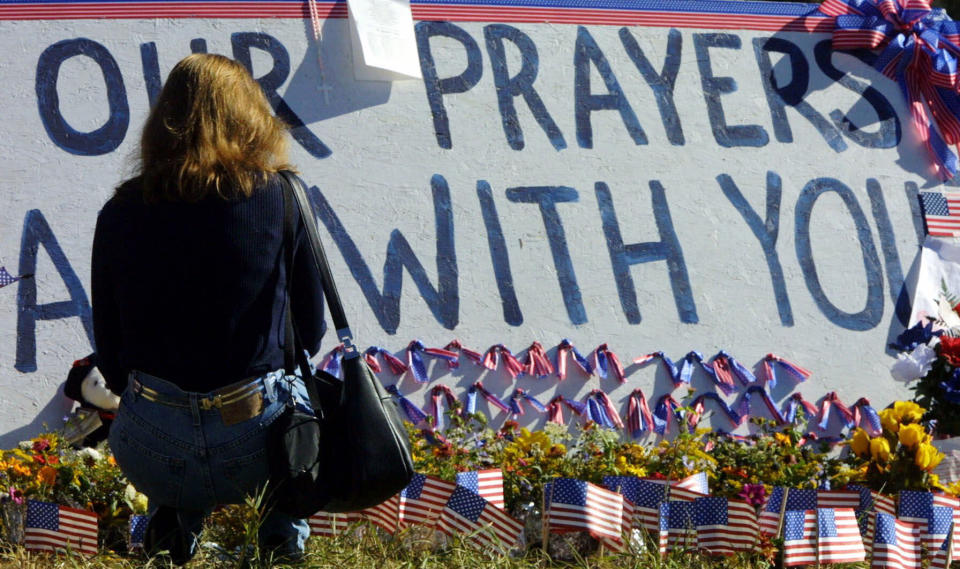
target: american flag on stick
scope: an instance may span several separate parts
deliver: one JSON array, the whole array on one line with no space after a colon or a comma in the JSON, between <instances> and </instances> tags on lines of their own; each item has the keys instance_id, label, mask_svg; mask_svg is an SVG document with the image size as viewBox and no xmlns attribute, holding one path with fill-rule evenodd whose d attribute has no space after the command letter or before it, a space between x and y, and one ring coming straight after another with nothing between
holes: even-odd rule
<instances>
[{"instance_id":1,"label":"american flag on stick","mask_svg":"<svg viewBox=\"0 0 960 569\"><path fill-rule=\"evenodd\" d=\"M608 538L615 541L621 538L623 513L623 496L619 494L588 482L572 479L556 479L551 483L547 515L548 528L551 533L563 533L575 531L587 531L594 537L599 539Z\"/></svg>"},{"instance_id":2,"label":"american flag on stick","mask_svg":"<svg viewBox=\"0 0 960 569\"><path fill-rule=\"evenodd\" d=\"M455 484L435 477L417 473L413 477L409 485L400 493L399 508L400 527L405 527L411 524L433 526L455 488Z\"/></svg>"},{"instance_id":3,"label":"american flag on stick","mask_svg":"<svg viewBox=\"0 0 960 569\"><path fill-rule=\"evenodd\" d=\"M877 512L876 517L876 530L872 548L872 567L890 569L921 569L921 549L922 531L919 524L899 520L891 514Z\"/></svg>"},{"instance_id":4,"label":"american flag on stick","mask_svg":"<svg viewBox=\"0 0 960 569\"><path fill-rule=\"evenodd\" d=\"M463 535L467 543L481 550L505 554L519 543L523 528L523 524L506 514L502 508L497 507L466 487L456 486L437 520L437 529L450 536Z\"/></svg>"},{"instance_id":5,"label":"american flag on stick","mask_svg":"<svg viewBox=\"0 0 960 569\"><path fill-rule=\"evenodd\" d=\"M667 500L668 487L665 481L643 479L633 476L606 476L603 483L606 488L621 493L633 506L633 527L646 530L652 535L657 535L660 531L660 505Z\"/></svg>"},{"instance_id":6,"label":"american flag on stick","mask_svg":"<svg viewBox=\"0 0 960 569\"><path fill-rule=\"evenodd\" d=\"M472 471L457 473L456 478L456 484L473 491L495 506L503 509L505 506L503 484L503 475L501 469L489 469L485 470Z\"/></svg>"},{"instance_id":7,"label":"american flag on stick","mask_svg":"<svg viewBox=\"0 0 960 569\"><path fill-rule=\"evenodd\" d=\"M813 489L803 489L779 487L775 487L770 495L764 508L759 517L760 532L765 535L776 536L779 528L781 510L786 495L786 503L784 511L803 511L817 509L817 491Z\"/></svg>"},{"instance_id":8,"label":"american flag on stick","mask_svg":"<svg viewBox=\"0 0 960 569\"><path fill-rule=\"evenodd\" d=\"M932 569L947 569L951 564L954 559L955 535L956 526L950 527L948 539L944 540L940 547L935 550L931 558L929 568Z\"/></svg>"},{"instance_id":9,"label":"american flag on stick","mask_svg":"<svg viewBox=\"0 0 960 569\"><path fill-rule=\"evenodd\" d=\"M865 560L865 551L856 518L852 509L848 508L818 508L817 513L819 562L828 564L843 563L856 563Z\"/></svg>"},{"instance_id":10,"label":"american flag on stick","mask_svg":"<svg viewBox=\"0 0 960 569\"><path fill-rule=\"evenodd\" d=\"M817 532L817 510L787 510L784 515L783 533L784 541L784 566L804 565L817 563L817 552L816 548Z\"/></svg>"},{"instance_id":11,"label":"american flag on stick","mask_svg":"<svg viewBox=\"0 0 960 569\"><path fill-rule=\"evenodd\" d=\"M731 555L738 551L751 551L756 546L759 530L757 517L754 507L746 502L718 497L708 497L695 500L693 508L693 521L697 531L697 547L711 554Z\"/></svg>"},{"instance_id":12,"label":"american flag on stick","mask_svg":"<svg viewBox=\"0 0 960 569\"><path fill-rule=\"evenodd\" d=\"M321 511L316 513L308 518L308 523L310 530L310 535L332 537L343 534L349 527L352 524L360 520L360 516L356 513L341 513L335 514Z\"/></svg>"},{"instance_id":13,"label":"american flag on stick","mask_svg":"<svg viewBox=\"0 0 960 569\"><path fill-rule=\"evenodd\" d=\"M367 521L393 535L397 531L399 524L399 516L400 496L398 494L377 505L359 512L361 518Z\"/></svg>"},{"instance_id":14,"label":"american flag on stick","mask_svg":"<svg viewBox=\"0 0 960 569\"><path fill-rule=\"evenodd\" d=\"M927 229L927 233L932 236L951 237L960 236L960 192L945 192L925 191L920 193L920 200Z\"/></svg>"},{"instance_id":15,"label":"american flag on stick","mask_svg":"<svg viewBox=\"0 0 960 569\"><path fill-rule=\"evenodd\" d=\"M29 500L24 525L24 548L33 551L67 551L90 555L96 555L98 546L98 516L93 512L59 505L52 503Z\"/></svg>"},{"instance_id":16,"label":"american flag on stick","mask_svg":"<svg viewBox=\"0 0 960 569\"><path fill-rule=\"evenodd\" d=\"M697 545L697 531L694 524L693 513L694 502L670 501L661 505L661 515L666 518L666 529L661 521L660 547L662 552L664 541L666 541L666 548L672 550L682 550L695 549Z\"/></svg>"},{"instance_id":17,"label":"american flag on stick","mask_svg":"<svg viewBox=\"0 0 960 569\"><path fill-rule=\"evenodd\" d=\"M671 490L670 500L691 501L709 495L709 489L708 478L705 472L699 472L682 479L670 482Z\"/></svg>"},{"instance_id":18,"label":"american flag on stick","mask_svg":"<svg viewBox=\"0 0 960 569\"><path fill-rule=\"evenodd\" d=\"M817 490L817 508L844 508L859 509L861 504L861 496L859 492L855 490Z\"/></svg>"}]
</instances>

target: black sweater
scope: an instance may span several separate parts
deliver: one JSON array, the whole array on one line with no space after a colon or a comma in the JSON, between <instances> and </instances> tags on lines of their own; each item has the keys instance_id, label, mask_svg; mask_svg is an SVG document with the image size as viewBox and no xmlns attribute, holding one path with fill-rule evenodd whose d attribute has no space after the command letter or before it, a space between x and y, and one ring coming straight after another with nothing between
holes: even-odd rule
<instances>
[{"instance_id":1,"label":"black sweater","mask_svg":"<svg viewBox=\"0 0 960 569\"><path fill-rule=\"evenodd\" d=\"M173 382L186 391L205 392L283 367L284 318L287 278L283 252L283 194L276 175L249 198L229 201L213 197L197 203L143 203L138 178L127 182L120 193L107 202L97 220L92 259L92 292L94 331L99 366L111 390L119 394L126 387L129 370L140 370ZM291 295L293 316L305 348L315 355L324 331L322 286L301 220L297 219Z\"/></svg>"}]
</instances>

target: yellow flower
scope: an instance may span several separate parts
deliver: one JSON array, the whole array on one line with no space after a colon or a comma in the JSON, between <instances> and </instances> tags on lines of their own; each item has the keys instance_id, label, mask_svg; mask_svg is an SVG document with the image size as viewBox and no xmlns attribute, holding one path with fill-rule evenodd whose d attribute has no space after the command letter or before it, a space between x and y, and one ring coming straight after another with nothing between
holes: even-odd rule
<instances>
[{"instance_id":1,"label":"yellow flower","mask_svg":"<svg viewBox=\"0 0 960 569\"><path fill-rule=\"evenodd\" d=\"M939 452L934 446L924 443L918 447L915 458L915 462L918 467L925 471L932 471L941 461L944 457L943 453Z\"/></svg>"},{"instance_id":2,"label":"yellow flower","mask_svg":"<svg viewBox=\"0 0 960 569\"><path fill-rule=\"evenodd\" d=\"M925 409L921 407L916 403L911 401L896 401L893 408L900 423L903 424L910 424L917 423L922 419Z\"/></svg>"},{"instance_id":3,"label":"yellow flower","mask_svg":"<svg viewBox=\"0 0 960 569\"><path fill-rule=\"evenodd\" d=\"M870 440L870 453L873 459L880 462L885 462L889 459L890 453L890 447L888 441L882 437L878 437Z\"/></svg>"},{"instance_id":4,"label":"yellow flower","mask_svg":"<svg viewBox=\"0 0 960 569\"><path fill-rule=\"evenodd\" d=\"M850 441L850 450L856 455L860 457L865 457L869 455L870 449L870 439L866 432L860 428L856 428Z\"/></svg>"},{"instance_id":5,"label":"yellow flower","mask_svg":"<svg viewBox=\"0 0 960 569\"><path fill-rule=\"evenodd\" d=\"M893 408L882 409L878 414L880 418L883 429L892 433L895 433L899 431L900 425L899 417Z\"/></svg>"},{"instance_id":6,"label":"yellow flower","mask_svg":"<svg viewBox=\"0 0 960 569\"><path fill-rule=\"evenodd\" d=\"M775 441L779 444L783 446L791 446L791 440L789 436L779 432L773 434Z\"/></svg>"},{"instance_id":7,"label":"yellow flower","mask_svg":"<svg viewBox=\"0 0 960 569\"><path fill-rule=\"evenodd\" d=\"M926 436L926 433L923 427L918 424L915 423L911 424L903 424L899 432L899 439L900 443L908 448L912 449L923 443Z\"/></svg>"}]
</instances>

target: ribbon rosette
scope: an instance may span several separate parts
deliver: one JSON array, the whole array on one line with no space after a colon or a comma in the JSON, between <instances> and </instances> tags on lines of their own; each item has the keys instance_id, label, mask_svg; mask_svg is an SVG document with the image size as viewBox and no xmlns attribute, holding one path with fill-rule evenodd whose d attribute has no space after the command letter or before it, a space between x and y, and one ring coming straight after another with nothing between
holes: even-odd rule
<instances>
[{"instance_id":1,"label":"ribbon rosette","mask_svg":"<svg viewBox=\"0 0 960 569\"><path fill-rule=\"evenodd\" d=\"M960 143L960 97L958 93L957 57L960 53L957 43L960 38L960 26L944 16L942 10L932 11L929 0L825 0L819 10L835 19L832 44L835 49L860 49L881 50L874 68L898 83L910 108L914 124L932 159L935 171L944 181L952 178L957 172L958 159L948 146Z\"/></svg>"}]
</instances>

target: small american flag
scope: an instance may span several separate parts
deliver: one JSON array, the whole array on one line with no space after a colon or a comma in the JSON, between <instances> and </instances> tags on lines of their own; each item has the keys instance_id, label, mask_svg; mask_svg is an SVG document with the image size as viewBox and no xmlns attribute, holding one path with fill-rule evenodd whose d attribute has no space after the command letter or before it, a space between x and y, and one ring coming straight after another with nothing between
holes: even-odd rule
<instances>
[{"instance_id":1,"label":"small american flag","mask_svg":"<svg viewBox=\"0 0 960 569\"><path fill-rule=\"evenodd\" d=\"M333 537L343 534L349 527L352 524L360 520L360 516L356 513L342 513L336 514L320 511L308 518L308 523L311 535Z\"/></svg>"},{"instance_id":2,"label":"small american flag","mask_svg":"<svg viewBox=\"0 0 960 569\"><path fill-rule=\"evenodd\" d=\"M24 549L36 551L58 551L63 550L74 551L89 555L96 555L98 546L98 517L94 512L72 508L51 503L29 500L24 527Z\"/></svg>"},{"instance_id":3,"label":"small american flag","mask_svg":"<svg viewBox=\"0 0 960 569\"><path fill-rule=\"evenodd\" d=\"M920 547L921 541L921 528L918 524L897 520L893 515L886 513L876 513L876 531L873 543L872 567L891 569L921 569Z\"/></svg>"},{"instance_id":4,"label":"small american flag","mask_svg":"<svg viewBox=\"0 0 960 569\"><path fill-rule=\"evenodd\" d=\"M501 469L489 469L487 470L473 471L457 473L456 478L456 484L464 487L473 491L495 506L503 509L505 506L503 484L503 475Z\"/></svg>"},{"instance_id":5,"label":"small american flag","mask_svg":"<svg viewBox=\"0 0 960 569\"><path fill-rule=\"evenodd\" d=\"M930 562L929 569L947 569L951 564L954 559L953 549L955 546L954 539L947 539L942 543L940 547L933 552ZM950 535L954 534L955 527L951 527L949 531Z\"/></svg>"},{"instance_id":6,"label":"small american flag","mask_svg":"<svg viewBox=\"0 0 960 569\"><path fill-rule=\"evenodd\" d=\"M486 551L495 551L500 554L505 554L519 543L523 529L523 524L506 514L503 509L495 506L477 494L472 490L462 486L457 486L452 493L437 521L437 529L450 536L461 534L466 536L466 542L479 549Z\"/></svg>"},{"instance_id":7,"label":"small american flag","mask_svg":"<svg viewBox=\"0 0 960 569\"><path fill-rule=\"evenodd\" d=\"M413 477L409 485L400 493L399 512L400 526L405 527L411 524L433 526L455 488L455 484L435 477L417 473Z\"/></svg>"},{"instance_id":8,"label":"small american flag","mask_svg":"<svg viewBox=\"0 0 960 569\"><path fill-rule=\"evenodd\" d=\"M817 508L844 508L859 509L861 505L861 496L859 492L855 490L817 490Z\"/></svg>"},{"instance_id":9,"label":"small american flag","mask_svg":"<svg viewBox=\"0 0 960 569\"><path fill-rule=\"evenodd\" d=\"M694 524L693 513L694 502L676 501L670 501L661 505L661 515L666 517L666 545L669 550L683 550L694 549L697 544L697 531ZM661 548L664 540L663 525L661 525L661 534L660 538Z\"/></svg>"},{"instance_id":10,"label":"small american flag","mask_svg":"<svg viewBox=\"0 0 960 569\"><path fill-rule=\"evenodd\" d=\"M770 495L764 508L759 517L760 532L765 535L776 536L779 526L781 505L786 494L786 506L785 511L803 511L817 509L817 491L812 489L803 489L775 487Z\"/></svg>"},{"instance_id":11,"label":"small american flag","mask_svg":"<svg viewBox=\"0 0 960 569\"><path fill-rule=\"evenodd\" d=\"M837 563L854 563L863 561L866 557L856 518L852 509L848 508L821 508L817 510L819 562L828 564Z\"/></svg>"},{"instance_id":12,"label":"small american flag","mask_svg":"<svg viewBox=\"0 0 960 569\"><path fill-rule=\"evenodd\" d=\"M697 532L697 547L711 554L731 555L740 550L752 550L756 544L759 530L757 517L754 507L746 502L718 497L699 498L694 502L693 519Z\"/></svg>"},{"instance_id":13,"label":"small american flag","mask_svg":"<svg viewBox=\"0 0 960 569\"><path fill-rule=\"evenodd\" d=\"M928 234L934 236L955 237L960 235L960 192L920 192L920 199Z\"/></svg>"},{"instance_id":14,"label":"small american flag","mask_svg":"<svg viewBox=\"0 0 960 569\"><path fill-rule=\"evenodd\" d=\"M709 486L707 476L705 472L699 472L683 479L671 482L671 500L691 501L701 497L709 495ZM684 492L689 491L690 493Z\"/></svg>"},{"instance_id":15,"label":"small american flag","mask_svg":"<svg viewBox=\"0 0 960 569\"><path fill-rule=\"evenodd\" d=\"M147 523L149 520L149 516L145 515L131 515L129 521L129 533L128 550L132 550L144 547L144 539Z\"/></svg>"},{"instance_id":16,"label":"small american flag","mask_svg":"<svg viewBox=\"0 0 960 569\"><path fill-rule=\"evenodd\" d=\"M949 532L953 526L954 510L951 508L939 506L933 506L926 525L926 530L923 534L923 541L929 551L937 551L949 536Z\"/></svg>"},{"instance_id":17,"label":"small american flag","mask_svg":"<svg viewBox=\"0 0 960 569\"><path fill-rule=\"evenodd\" d=\"M816 542L817 522L817 510L789 510L785 512L783 532L784 536L784 566L790 566L812 564L817 562Z\"/></svg>"},{"instance_id":18,"label":"small american flag","mask_svg":"<svg viewBox=\"0 0 960 569\"><path fill-rule=\"evenodd\" d=\"M16 282L21 279L20 277L16 277L10 274L6 268L0 265L0 288L7 286Z\"/></svg>"},{"instance_id":19,"label":"small american flag","mask_svg":"<svg viewBox=\"0 0 960 569\"><path fill-rule=\"evenodd\" d=\"M632 476L606 476L603 483L607 489L619 492L634 505L633 527L641 528L655 535L660 531L660 505L667 500L668 486L664 481L647 480Z\"/></svg>"},{"instance_id":20,"label":"small american flag","mask_svg":"<svg viewBox=\"0 0 960 569\"><path fill-rule=\"evenodd\" d=\"M932 514L933 502L934 495L930 492L920 491L912 491L904 490L899 493L899 508L898 517L902 520L925 525Z\"/></svg>"},{"instance_id":21,"label":"small american flag","mask_svg":"<svg viewBox=\"0 0 960 569\"><path fill-rule=\"evenodd\" d=\"M361 518L383 529L392 535L397 531L399 523L399 514L400 496L398 494L377 505L359 512Z\"/></svg>"},{"instance_id":22,"label":"small american flag","mask_svg":"<svg viewBox=\"0 0 960 569\"><path fill-rule=\"evenodd\" d=\"M607 538L615 540L621 538L624 496L588 482L572 479L556 479L551 483L547 520L549 530L553 533L562 533L574 531L587 531L597 539Z\"/></svg>"}]
</instances>

